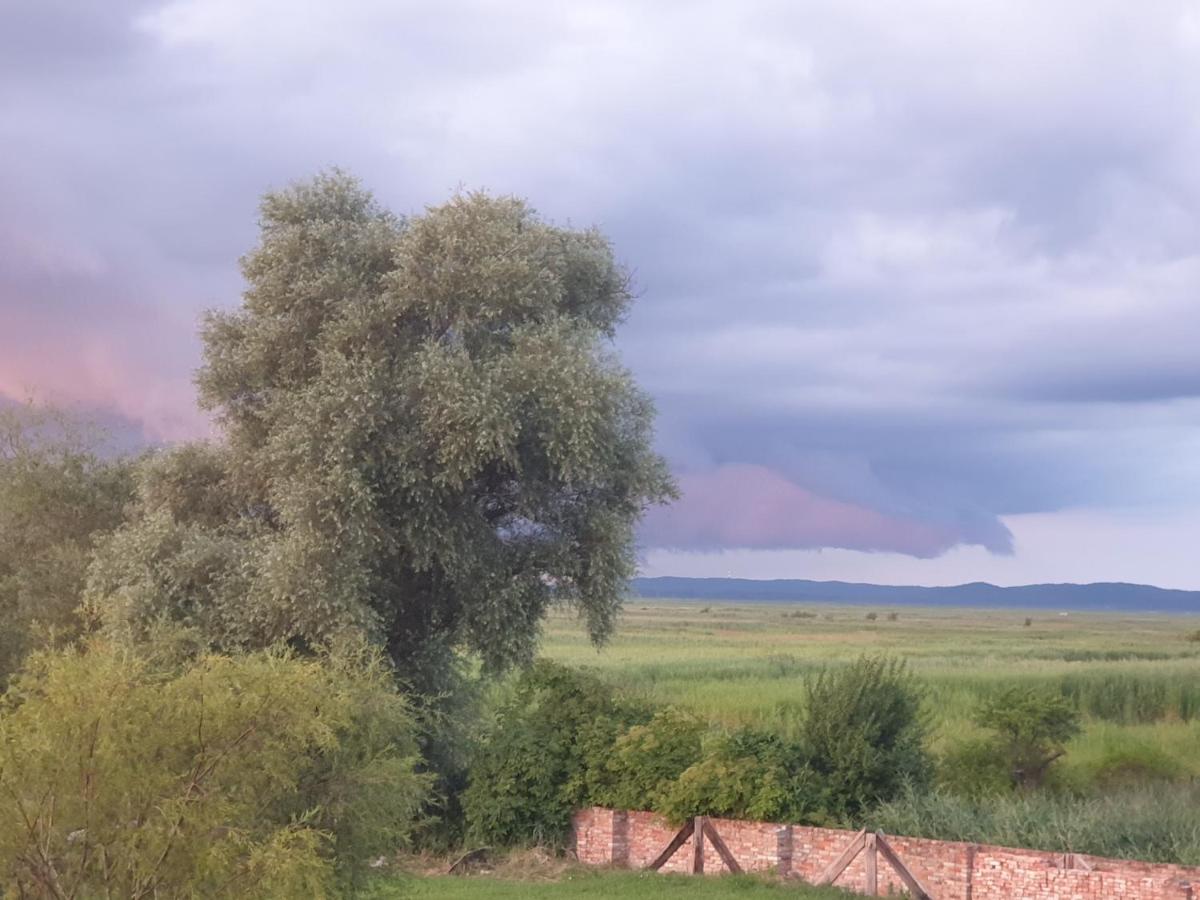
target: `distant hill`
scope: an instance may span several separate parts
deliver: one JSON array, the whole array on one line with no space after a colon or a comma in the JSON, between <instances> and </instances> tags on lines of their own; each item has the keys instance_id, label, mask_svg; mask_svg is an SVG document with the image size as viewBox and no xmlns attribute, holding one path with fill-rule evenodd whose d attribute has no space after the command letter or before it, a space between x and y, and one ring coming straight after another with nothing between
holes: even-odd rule
<instances>
[{"instance_id":1,"label":"distant hill","mask_svg":"<svg viewBox=\"0 0 1200 900\"><path fill-rule=\"evenodd\" d=\"M1187 591L1124 583L1050 584L1003 587L981 582L945 587L898 586L800 580L765 580L722 578L657 577L632 579L631 592L639 597L769 602L809 602L980 607L998 608L1191 613L1200 614L1200 591Z\"/></svg>"}]
</instances>

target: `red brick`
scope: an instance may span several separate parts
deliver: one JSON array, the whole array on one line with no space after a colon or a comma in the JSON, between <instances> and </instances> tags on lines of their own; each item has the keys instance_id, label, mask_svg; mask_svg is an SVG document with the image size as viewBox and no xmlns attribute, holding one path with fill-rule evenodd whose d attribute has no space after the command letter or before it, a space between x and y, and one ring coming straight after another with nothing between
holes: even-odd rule
<instances>
[{"instance_id":1,"label":"red brick","mask_svg":"<svg viewBox=\"0 0 1200 900\"><path fill-rule=\"evenodd\" d=\"M937 900L1110 900L1200 900L1200 868L1083 856L1071 858L1057 853L894 836L886 837L890 845ZM742 867L747 870L771 869L812 882L841 852L855 834L849 831L767 823L712 819L712 823ZM643 868L667 846L678 830L653 813L592 808L577 812L572 825L575 850L581 862ZM837 884L860 892L865 886L865 863L862 853L839 877ZM904 885L880 856L878 867L878 886L881 894L900 893ZM687 872L691 869L693 837L663 866L663 871ZM704 874L724 873L725 867L709 841L705 843Z\"/></svg>"}]
</instances>

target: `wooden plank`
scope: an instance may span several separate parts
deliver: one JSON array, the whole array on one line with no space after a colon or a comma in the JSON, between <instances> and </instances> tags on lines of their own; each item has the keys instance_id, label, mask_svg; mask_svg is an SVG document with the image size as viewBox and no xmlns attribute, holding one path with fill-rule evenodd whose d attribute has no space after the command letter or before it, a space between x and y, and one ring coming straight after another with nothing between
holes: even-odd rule
<instances>
[{"instance_id":1,"label":"wooden plank","mask_svg":"<svg viewBox=\"0 0 1200 900\"><path fill-rule=\"evenodd\" d=\"M853 861L866 845L866 833L865 829L859 831L851 840L840 856L829 865L814 884L821 885L832 884Z\"/></svg>"},{"instance_id":2,"label":"wooden plank","mask_svg":"<svg viewBox=\"0 0 1200 900\"><path fill-rule=\"evenodd\" d=\"M866 835L865 851L866 855L865 862L866 876L865 893L869 896L878 896L877 865L877 836L874 832Z\"/></svg>"},{"instance_id":3,"label":"wooden plank","mask_svg":"<svg viewBox=\"0 0 1200 900\"><path fill-rule=\"evenodd\" d=\"M704 874L704 835L706 818L702 816L698 816L693 821L693 851L692 874Z\"/></svg>"},{"instance_id":4,"label":"wooden plank","mask_svg":"<svg viewBox=\"0 0 1200 900\"><path fill-rule=\"evenodd\" d=\"M932 896L916 877L901 860L881 833L877 833L876 838L877 847L884 857L908 888L914 900L933 900Z\"/></svg>"},{"instance_id":5,"label":"wooden plank","mask_svg":"<svg viewBox=\"0 0 1200 900\"><path fill-rule=\"evenodd\" d=\"M674 837L664 850L647 866L647 870L658 870L668 861L691 836L694 826L694 820L689 820Z\"/></svg>"},{"instance_id":6,"label":"wooden plank","mask_svg":"<svg viewBox=\"0 0 1200 900\"><path fill-rule=\"evenodd\" d=\"M703 824L703 832L711 842L727 868L732 874L741 874L743 870L711 822L706 818Z\"/></svg>"},{"instance_id":7,"label":"wooden plank","mask_svg":"<svg viewBox=\"0 0 1200 900\"><path fill-rule=\"evenodd\" d=\"M485 862L491 852L490 848L486 847L481 847L467 852L451 865L447 871L447 875L455 875L464 873L472 864Z\"/></svg>"}]
</instances>

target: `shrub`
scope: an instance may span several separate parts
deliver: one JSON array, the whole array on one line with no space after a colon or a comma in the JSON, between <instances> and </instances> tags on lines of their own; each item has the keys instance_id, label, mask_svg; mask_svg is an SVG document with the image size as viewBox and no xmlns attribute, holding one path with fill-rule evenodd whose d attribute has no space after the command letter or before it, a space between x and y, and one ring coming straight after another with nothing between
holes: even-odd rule
<instances>
[{"instance_id":1,"label":"shrub","mask_svg":"<svg viewBox=\"0 0 1200 900\"><path fill-rule=\"evenodd\" d=\"M1081 789L1098 789L1103 792L1157 782L1176 782L1187 778L1184 763L1155 744L1123 735L1102 744L1096 757L1073 763L1072 772Z\"/></svg>"},{"instance_id":2,"label":"shrub","mask_svg":"<svg viewBox=\"0 0 1200 900\"><path fill-rule=\"evenodd\" d=\"M879 615L875 612L868 612L865 617L867 621L876 621Z\"/></svg>"},{"instance_id":3,"label":"shrub","mask_svg":"<svg viewBox=\"0 0 1200 900\"><path fill-rule=\"evenodd\" d=\"M705 723L692 714L668 707L657 712L649 722L633 726L617 737L603 763L604 782L593 791L592 799L597 803L618 808L658 810L671 789L674 781L701 758L702 740L707 730Z\"/></svg>"},{"instance_id":4,"label":"shrub","mask_svg":"<svg viewBox=\"0 0 1200 900\"><path fill-rule=\"evenodd\" d=\"M772 734L745 729L712 741L702 758L684 771L667 789L658 804L658 811L675 823L697 815L712 815L743 819L801 822L815 817L818 792L813 773L804 760L802 748Z\"/></svg>"},{"instance_id":5,"label":"shrub","mask_svg":"<svg viewBox=\"0 0 1200 900\"><path fill-rule=\"evenodd\" d=\"M1065 753L1065 743L1080 732L1079 715L1067 700L1060 695L1034 689L1013 687L1006 689L983 701L975 713L976 723L995 732L992 744L1007 766L1013 783L1026 789L1040 786L1050 766Z\"/></svg>"},{"instance_id":6,"label":"shrub","mask_svg":"<svg viewBox=\"0 0 1200 900\"><path fill-rule=\"evenodd\" d=\"M809 681L807 702L800 724L807 761L822 784L821 806L834 821L852 820L867 807L897 795L906 782L921 785L929 782L932 766L924 745L926 730L919 693L909 672L903 662L865 656L844 669L823 671Z\"/></svg>"},{"instance_id":7,"label":"shrub","mask_svg":"<svg viewBox=\"0 0 1200 900\"><path fill-rule=\"evenodd\" d=\"M206 656L182 661L133 654L98 643L88 651L36 655L7 694L0 719L0 880L23 897L112 896L232 897L325 896L351 887L370 855L395 846L411 826L424 790L424 779L416 773L412 720L383 667L346 658L325 661L297 659L281 652L239 657Z\"/></svg>"},{"instance_id":8,"label":"shrub","mask_svg":"<svg viewBox=\"0 0 1200 900\"><path fill-rule=\"evenodd\" d=\"M1200 628L1191 632L1186 635L1186 640L1193 642L1200 642Z\"/></svg>"},{"instance_id":9,"label":"shrub","mask_svg":"<svg viewBox=\"0 0 1200 900\"><path fill-rule=\"evenodd\" d=\"M1011 769L1005 757L992 740L976 738L960 742L947 750L938 761L936 772L938 786L958 796L974 798L991 796L1006 793L1012 789Z\"/></svg>"},{"instance_id":10,"label":"shrub","mask_svg":"<svg viewBox=\"0 0 1200 900\"><path fill-rule=\"evenodd\" d=\"M588 760L604 759L615 738L627 725L650 718L642 707L618 700L611 687L594 677L542 659L519 676L509 697L500 705L496 719L473 758L468 771L468 786L461 797L470 841L502 846L525 842L559 842L566 833L573 810L589 801L595 779L589 779Z\"/></svg>"}]
</instances>

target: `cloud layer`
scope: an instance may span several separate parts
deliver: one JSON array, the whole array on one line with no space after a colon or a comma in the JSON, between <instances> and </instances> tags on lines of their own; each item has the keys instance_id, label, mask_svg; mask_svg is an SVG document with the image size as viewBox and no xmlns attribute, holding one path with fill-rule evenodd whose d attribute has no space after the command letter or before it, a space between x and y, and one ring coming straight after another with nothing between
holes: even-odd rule
<instances>
[{"instance_id":1,"label":"cloud layer","mask_svg":"<svg viewBox=\"0 0 1200 900\"><path fill-rule=\"evenodd\" d=\"M1194 2L1013 2L880 4L875 2L538 3L233 0L119 0L94 15L65 0L18 0L0 29L0 147L0 394L29 390L113 409L155 439L183 438L207 427L190 403L199 310L237 302L236 258L253 242L256 195L333 163L355 171L399 212L439 201L459 184L527 195L550 217L604 227L636 275L643 297L620 338L620 350L661 408L660 445L680 475L685 499L647 521L646 545L681 549L831 547L929 557L963 545L1006 556L1015 549L1007 518L1082 508L1200 509L1200 182L1198 129L1200 9Z\"/></svg>"}]
</instances>

